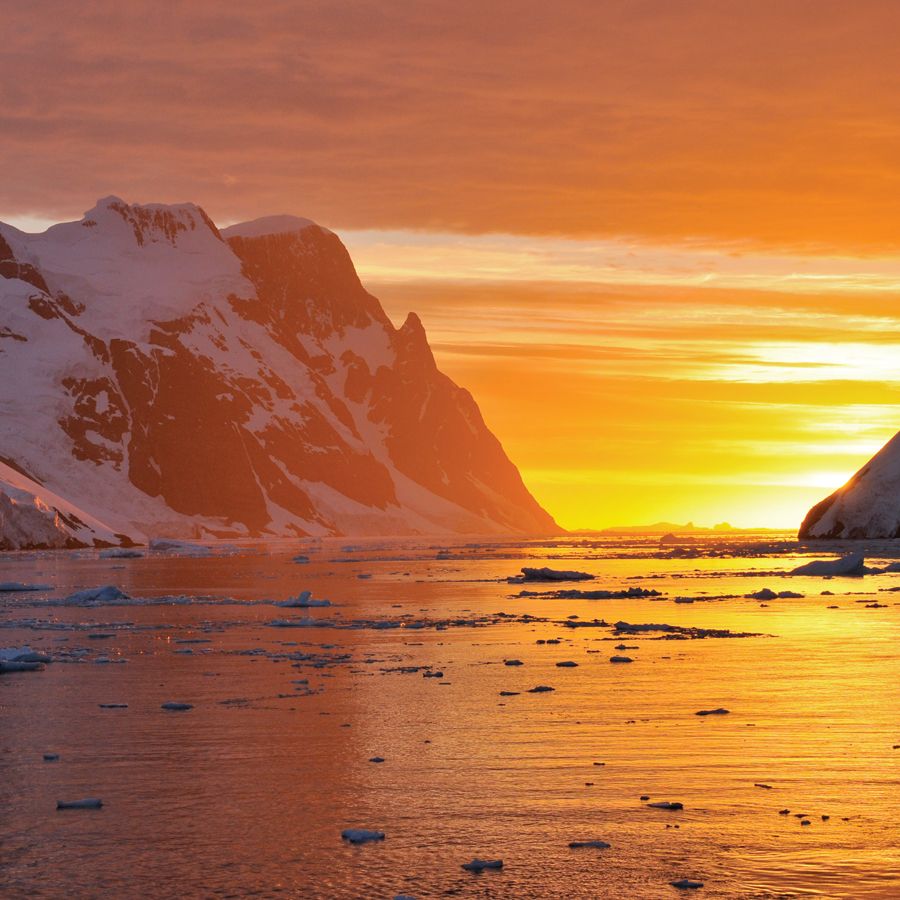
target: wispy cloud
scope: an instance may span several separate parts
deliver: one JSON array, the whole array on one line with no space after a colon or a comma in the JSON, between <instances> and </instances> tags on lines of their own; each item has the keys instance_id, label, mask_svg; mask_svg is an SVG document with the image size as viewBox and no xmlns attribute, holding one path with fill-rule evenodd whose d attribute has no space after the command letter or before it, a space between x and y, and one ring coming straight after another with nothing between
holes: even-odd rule
<instances>
[{"instance_id":1,"label":"wispy cloud","mask_svg":"<svg viewBox=\"0 0 900 900\"><path fill-rule=\"evenodd\" d=\"M662 519L737 520L739 524L796 527L809 507L841 484L900 427L896 404L900 395L900 314L892 309L896 301L875 293L798 296L774 292L571 284L443 284L430 280L418 284L392 283L373 285L396 318L411 307L421 312L442 367L473 392L537 495L568 525L587 526Z\"/></svg>"}]
</instances>

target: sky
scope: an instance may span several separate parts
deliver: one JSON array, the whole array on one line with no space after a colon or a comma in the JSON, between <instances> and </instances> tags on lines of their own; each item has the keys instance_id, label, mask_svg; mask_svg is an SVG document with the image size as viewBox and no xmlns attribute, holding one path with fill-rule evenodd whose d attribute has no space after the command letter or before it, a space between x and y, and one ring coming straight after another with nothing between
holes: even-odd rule
<instances>
[{"instance_id":1,"label":"sky","mask_svg":"<svg viewBox=\"0 0 900 900\"><path fill-rule=\"evenodd\" d=\"M33 230L76 217L110 192L133 202L197 202L221 225L277 212L312 217L344 237L364 281L398 322L410 308L421 314L441 368L470 391L537 497L567 527L600 527L664 520L794 528L811 504L838 486L895 432L900 369L897 293L900 282L900 58L895 51L900 5L890 0L742 0L586 0L582 2L310 2L263 0L241 6L208 2L35 2L5 7L0 76L0 219Z\"/></svg>"}]
</instances>

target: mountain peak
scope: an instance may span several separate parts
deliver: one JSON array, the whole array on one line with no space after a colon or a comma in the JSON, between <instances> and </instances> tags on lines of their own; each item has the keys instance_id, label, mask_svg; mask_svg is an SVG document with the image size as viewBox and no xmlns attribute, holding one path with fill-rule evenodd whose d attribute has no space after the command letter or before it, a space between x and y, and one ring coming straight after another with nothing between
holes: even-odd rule
<instances>
[{"instance_id":1,"label":"mountain peak","mask_svg":"<svg viewBox=\"0 0 900 900\"><path fill-rule=\"evenodd\" d=\"M414 311L410 311L404 323L401 327L401 331L411 336L425 336L425 330L420 318Z\"/></svg>"},{"instance_id":2,"label":"mountain peak","mask_svg":"<svg viewBox=\"0 0 900 900\"><path fill-rule=\"evenodd\" d=\"M235 224L222 229L221 234L226 240L234 237L249 238L296 232L309 227L320 227L313 220L285 214L267 216L248 221Z\"/></svg>"},{"instance_id":3,"label":"mountain peak","mask_svg":"<svg viewBox=\"0 0 900 900\"><path fill-rule=\"evenodd\" d=\"M218 229L203 209L192 203L168 204L130 204L115 195L109 195L98 200L94 207L86 212L79 224L86 228L100 227L112 229L126 229L132 234L138 246L166 242L177 245L180 234L206 230L211 231L216 238L221 239ZM53 227L50 231L61 229L64 225Z\"/></svg>"}]
</instances>

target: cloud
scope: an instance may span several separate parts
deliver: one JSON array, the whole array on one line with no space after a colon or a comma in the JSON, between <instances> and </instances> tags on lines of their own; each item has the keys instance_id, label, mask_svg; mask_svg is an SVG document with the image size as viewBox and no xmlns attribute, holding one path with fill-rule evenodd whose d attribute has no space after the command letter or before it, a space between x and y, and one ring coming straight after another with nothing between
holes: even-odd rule
<instances>
[{"instance_id":1,"label":"cloud","mask_svg":"<svg viewBox=\"0 0 900 900\"><path fill-rule=\"evenodd\" d=\"M285 211L310 216L336 228L402 228L540 235L631 235L638 239L746 243L817 251L882 252L897 247L900 67L894 47L900 11L894 0L760 2L633 0L498 4L458 0L335 3L258 0L251 4L147 2L37 0L5 9L0 74L0 217L38 215L72 217L110 190L135 201L195 199L219 221Z\"/></svg>"},{"instance_id":2,"label":"cloud","mask_svg":"<svg viewBox=\"0 0 900 900\"><path fill-rule=\"evenodd\" d=\"M900 392L900 319L892 299L877 294L798 296L767 292L545 284L443 284L431 281L369 285L397 321L412 307L420 312L441 369L474 393L488 423L520 466L530 488L568 526L593 526L664 519L796 527L812 504L841 484L897 431L896 402Z\"/></svg>"}]
</instances>

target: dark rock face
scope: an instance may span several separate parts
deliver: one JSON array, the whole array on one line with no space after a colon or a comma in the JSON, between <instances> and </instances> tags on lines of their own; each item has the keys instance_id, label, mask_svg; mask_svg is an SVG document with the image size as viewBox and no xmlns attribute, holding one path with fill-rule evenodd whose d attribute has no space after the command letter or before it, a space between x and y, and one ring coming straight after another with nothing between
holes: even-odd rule
<instances>
[{"instance_id":1,"label":"dark rock face","mask_svg":"<svg viewBox=\"0 0 900 900\"><path fill-rule=\"evenodd\" d=\"M26 282L40 291L47 292L48 288L41 275L31 264L18 262L8 242L0 234L0 278L7 279L16 279Z\"/></svg>"},{"instance_id":2,"label":"dark rock face","mask_svg":"<svg viewBox=\"0 0 900 900\"><path fill-rule=\"evenodd\" d=\"M0 225L0 401L8 411L0 425L0 454L80 508L132 535L274 535L517 531L548 534L559 529L528 492L517 471L483 421L473 397L438 371L420 320L412 313L400 330L393 327L376 298L365 291L338 236L315 225L274 233L226 229L222 234L197 207L137 207L109 197L81 220L32 237Z\"/></svg>"}]
</instances>

